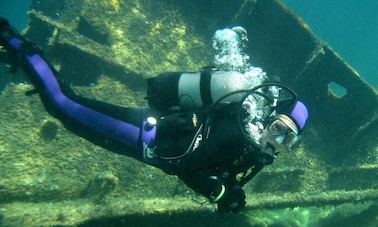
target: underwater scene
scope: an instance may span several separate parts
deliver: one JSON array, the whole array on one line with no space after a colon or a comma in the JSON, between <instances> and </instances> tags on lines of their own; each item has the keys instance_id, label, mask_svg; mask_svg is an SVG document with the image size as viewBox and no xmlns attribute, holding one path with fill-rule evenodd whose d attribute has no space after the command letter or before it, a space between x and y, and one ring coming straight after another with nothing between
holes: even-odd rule
<instances>
[{"instance_id":1,"label":"underwater scene","mask_svg":"<svg viewBox=\"0 0 378 227\"><path fill-rule=\"evenodd\" d=\"M170 0L0 0L0 196L0 226L254 226L259 227L378 226L378 82L376 25L378 4L373 1L358 4L352 0L341 1L249 0L186 1Z\"/></svg>"}]
</instances>

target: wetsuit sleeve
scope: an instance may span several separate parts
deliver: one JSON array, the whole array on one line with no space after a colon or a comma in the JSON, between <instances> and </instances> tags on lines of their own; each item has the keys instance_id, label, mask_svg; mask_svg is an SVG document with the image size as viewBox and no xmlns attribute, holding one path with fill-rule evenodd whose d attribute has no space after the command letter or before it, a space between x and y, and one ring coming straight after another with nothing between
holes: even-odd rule
<instances>
[{"instance_id":1,"label":"wetsuit sleeve","mask_svg":"<svg viewBox=\"0 0 378 227\"><path fill-rule=\"evenodd\" d=\"M182 176L178 175L185 183L195 191L199 193L208 198L210 202L218 204L218 209L223 212L239 212L246 204L245 199L246 197L241 185L236 181L234 176L229 176L225 173L220 175L214 175L207 171L189 171Z\"/></svg>"},{"instance_id":2,"label":"wetsuit sleeve","mask_svg":"<svg viewBox=\"0 0 378 227\"><path fill-rule=\"evenodd\" d=\"M211 173L209 171L199 170L190 170L182 174L178 174L181 180L182 180L191 188L198 193L208 198L210 202L216 203L221 199L225 192L226 186L221 177Z\"/></svg>"},{"instance_id":3,"label":"wetsuit sleeve","mask_svg":"<svg viewBox=\"0 0 378 227\"><path fill-rule=\"evenodd\" d=\"M116 112L122 108L108 104L77 97L73 99L64 94L56 77L57 73L42 55L38 49L10 27L4 19L0 19L0 43L7 51L13 64L22 69L29 75L32 82L41 96L47 109L62 121L66 127L75 132L80 132L84 137L101 146L107 147L103 144L96 143L98 138L105 138L118 144L134 148L139 148L140 127L142 123L142 119L143 111L139 109L125 109L124 113L131 116L139 115L138 119L131 120L132 122L123 120L82 104L82 102L91 103L99 109L107 109L110 114L111 110ZM119 149L111 149L114 151Z\"/></svg>"}]
</instances>

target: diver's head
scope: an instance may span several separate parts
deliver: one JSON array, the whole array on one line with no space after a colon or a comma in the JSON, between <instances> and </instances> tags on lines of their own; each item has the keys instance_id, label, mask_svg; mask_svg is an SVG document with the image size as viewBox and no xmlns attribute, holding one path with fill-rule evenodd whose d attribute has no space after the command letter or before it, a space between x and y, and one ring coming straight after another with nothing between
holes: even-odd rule
<instances>
[{"instance_id":1,"label":"diver's head","mask_svg":"<svg viewBox=\"0 0 378 227\"><path fill-rule=\"evenodd\" d=\"M284 147L287 150L292 151L300 144L302 131L306 123L308 116L308 112L307 108L302 102L298 101L296 93L291 89L279 83L273 82L259 85L249 90L240 90L231 92L218 99L208 110L208 118L214 118L213 113L217 105L227 98L238 93L243 93L243 97L239 101L235 103L234 108L230 108L233 116L235 117L242 140L245 145L245 150L253 152L257 150L264 151L268 153L279 153Z\"/></svg>"},{"instance_id":2,"label":"diver's head","mask_svg":"<svg viewBox=\"0 0 378 227\"><path fill-rule=\"evenodd\" d=\"M305 105L301 101L296 101L291 107L281 111L273 118L269 122L265 128L261 140L263 147L269 147L273 149L276 154L277 154L284 149L288 151L292 151L296 149L299 145L301 141L301 134L304 127L306 123L308 116L308 111Z\"/></svg>"}]
</instances>

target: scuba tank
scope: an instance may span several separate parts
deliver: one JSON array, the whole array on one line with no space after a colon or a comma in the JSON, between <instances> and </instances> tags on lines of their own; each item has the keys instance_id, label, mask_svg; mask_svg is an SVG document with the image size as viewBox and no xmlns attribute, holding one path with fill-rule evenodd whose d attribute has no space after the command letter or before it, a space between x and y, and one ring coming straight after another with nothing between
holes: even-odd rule
<instances>
[{"instance_id":1,"label":"scuba tank","mask_svg":"<svg viewBox=\"0 0 378 227\"><path fill-rule=\"evenodd\" d=\"M147 99L149 106L163 112L172 107L177 106L184 110L194 109L210 105L224 96L234 91L243 90L250 88L251 84L248 80L242 73L234 71L219 71L208 69L203 70L205 71L195 72L181 72L165 73L153 78L148 79ZM244 96L240 93L228 98L223 102L239 101Z\"/></svg>"}]
</instances>

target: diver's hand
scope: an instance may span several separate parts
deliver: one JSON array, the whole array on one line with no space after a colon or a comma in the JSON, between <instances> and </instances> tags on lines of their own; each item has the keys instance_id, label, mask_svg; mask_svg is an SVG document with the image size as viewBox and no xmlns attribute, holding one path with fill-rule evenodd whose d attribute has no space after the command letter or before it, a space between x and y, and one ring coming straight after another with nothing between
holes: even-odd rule
<instances>
[{"instance_id":1,"label":"diver's hand","mask_svg":"<svg viewBox=\"0 0 378 227\"><path fill-rule=\"evenodd\" d=\"M230 188L226 189L225 195L222 197L218 203L218 211L224 213L232 212L236 213L238 212L245 207L246 203L245 199L246 199L245 193L244 192L242 188L239 184L235 184Z\"/></svg>"}]
</instances>

